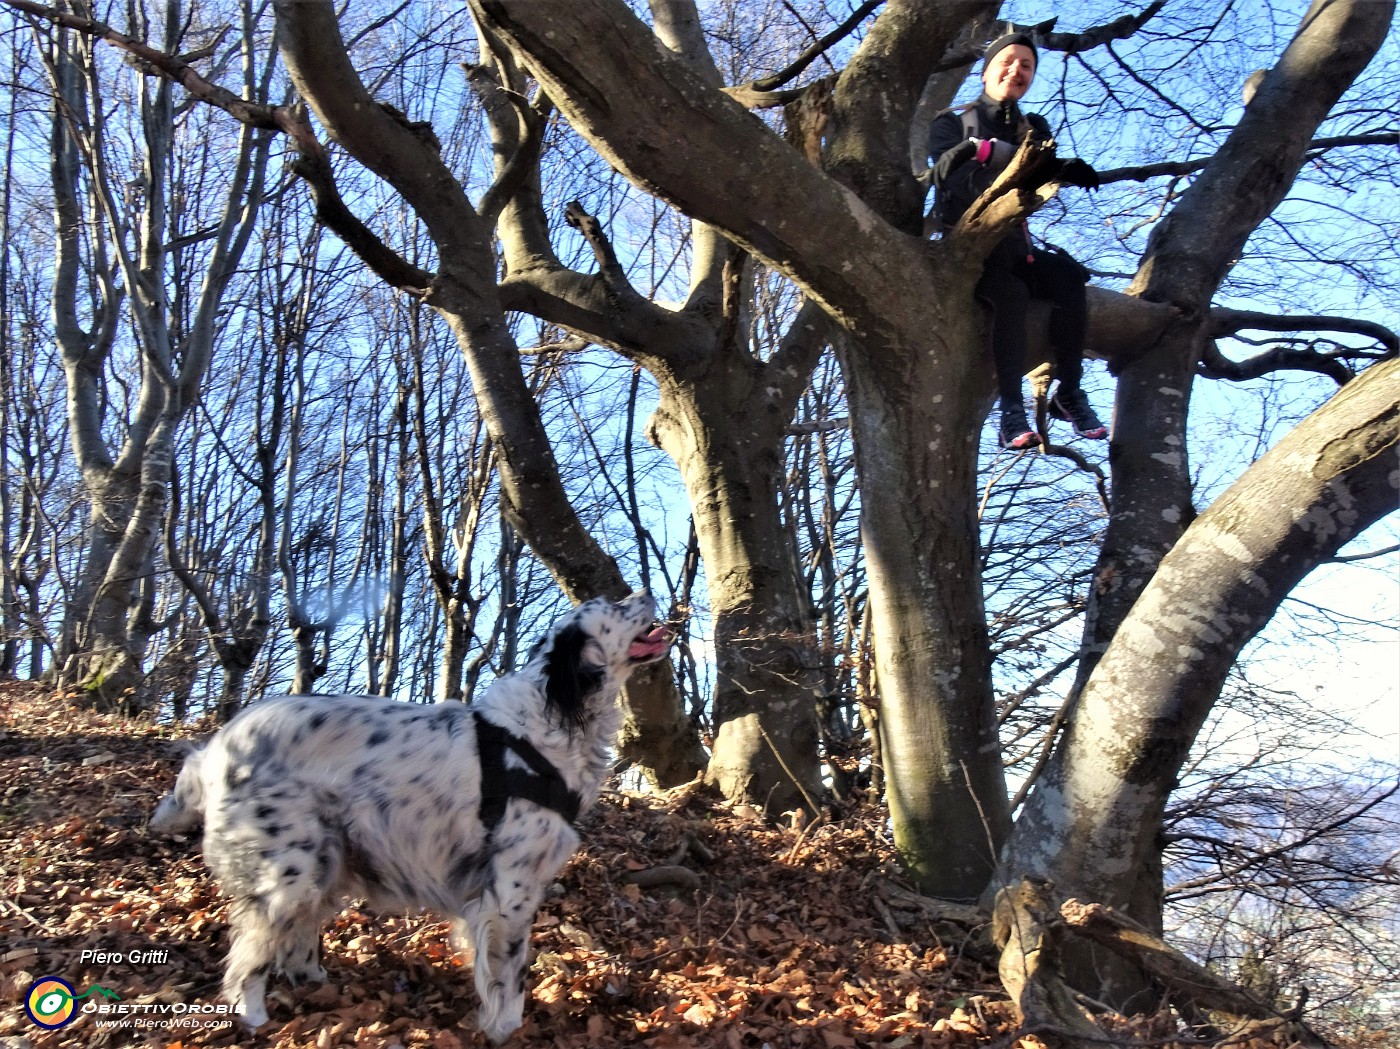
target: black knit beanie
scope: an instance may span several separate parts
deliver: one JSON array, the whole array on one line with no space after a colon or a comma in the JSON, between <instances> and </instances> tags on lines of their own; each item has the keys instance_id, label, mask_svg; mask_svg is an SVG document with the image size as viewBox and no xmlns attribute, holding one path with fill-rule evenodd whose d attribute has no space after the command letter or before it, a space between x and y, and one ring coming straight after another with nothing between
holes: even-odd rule
<instances>
[{"instance_id":1,"label":"black knit beanie","mask_svg":"<svg viewBox=\"0 0 1400 1049\"><path fill-rule=\"evenodd\" d=\"M983 70L989 65L992 59L1000 50L1013 45L1022 45L1030 49L1038 67L1038 54L1034 43L1030 36L1021 32L1011 32L998 37L989 44L983 54Z\"/></svg>"}]
</instances>

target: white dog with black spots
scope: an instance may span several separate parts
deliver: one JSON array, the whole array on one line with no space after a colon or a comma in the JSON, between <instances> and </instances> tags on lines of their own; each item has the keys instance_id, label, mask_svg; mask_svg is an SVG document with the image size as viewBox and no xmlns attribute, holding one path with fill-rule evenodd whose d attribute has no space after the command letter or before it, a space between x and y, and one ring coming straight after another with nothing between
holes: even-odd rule
<instances>
[{"instance_id":1,"label":"white dog with black spots","mask_svg":"<svg viewBox=\"0 0 1400 1049\"><path fill-rule=\"evenodd\" d=\"M616 603L600 597L576 607L534 647L521 671L498 679L472 707L453 702L422 706L363 696L292 696L260 703L240 714L189 759L151 820L150 828L170 834L204 823L204 860L232 901L232 939L222 990L250 1027L268 1021L264 991L274 969L295 983L326 978L320 963L322 924L351 898L365 898L374 909L404 911L426 908L454 919L454 945L471 955L480 1003L477 1025L492 1041L501 1043L522 1024L530 929L544 890L580 842L572 822L594 803L610 764L610 749L622 722L619 691L632 668L664 658L670 640L647 593Z\"/></svg>"}]
</instances>

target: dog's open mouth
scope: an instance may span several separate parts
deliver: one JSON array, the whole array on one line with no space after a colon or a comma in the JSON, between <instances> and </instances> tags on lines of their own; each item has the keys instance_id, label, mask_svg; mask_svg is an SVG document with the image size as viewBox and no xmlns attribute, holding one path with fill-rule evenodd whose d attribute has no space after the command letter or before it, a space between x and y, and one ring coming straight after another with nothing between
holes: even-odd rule
<instances>
[{"instance_id":1,"label":"dog's open mouth","mask_svg":"<svg viewBox=\"0 0 1400 1049\"><path fill-rule=\"evenodd\" d=\"M668 650L671 638L665 626L655 624L646 631L636 637L630 645L627 654L629 660L633 662L648 662L662 657Z\"/></svg>"}]
</instances>

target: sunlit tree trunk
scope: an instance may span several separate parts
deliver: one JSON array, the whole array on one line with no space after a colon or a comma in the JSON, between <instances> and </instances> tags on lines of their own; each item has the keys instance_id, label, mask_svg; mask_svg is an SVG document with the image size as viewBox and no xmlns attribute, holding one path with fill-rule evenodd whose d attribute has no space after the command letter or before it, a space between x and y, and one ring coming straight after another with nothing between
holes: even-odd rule
<instances>
[{"instance_id":1,"label":"sunlit tree trunk","mask_svg":"<svg viewBox=\"0 0 1400 1049\"><path fill-rule=\"evenodd\" d=\"M1101 657L1122 627L1137 620L1136 605L1165 555L1174 548L1196 515L1187 452L1189 405L1197 371L1210 340L1211 301L1251 235L1287 195L1307 155L1314 132L1381 45L1393 15L1393 3L1353 0L1312 4L1293 40L1263 81L1230 137L1153 231L1129 294L1151 302L1172 304L1178 316L1138 351L1121 354L1110 462L1112 472L1110 520L1094 575L1075 692L1085 689ZM1161 927L1160 861L1141 862L1142 882L1136 892L1115 894L1132 902L1133 916L1151 929ZM1166 783L1174 781L1176 769L1161 771Z\"/></svg>"},{"instance_id":2,"label":"sunlit tree trunk","mask_svg":"<svg viewBox=\"0 0 1400 1049\"><path fill-rule=\"evenodd\" d=\"M1129 294L1151 302L1173 304L1178 317L1138 349L1120 354L1112 453L1112 500L1110 521L1096 571L1077 682L1081 688L1160 563L1195 516L1187 451L1187 423L1193 380L1210 339L1209 318L1211 302L1248 239L1288 193L1307 156L1314 133L1340 97L1370 61L1388 29L1395 7L1389 0L1319 0L1309 7L1293 40L1260 85L1237 127L1152 233Z\"/></svg>"},{"instance_id":3,"label":"sunlit tree trunk","mask_svg":"<svg viewBox=\"0 0 1400 1049\"><path fill-rule=\"evenodd\" d=\"M97 587L117 539L107 521L125 521L130 481L116 474L115 465L103 438L103 375L116 337L119 303L112 272L107 268L105 246L100 237L95 238L91 266L101 297L88 307L93 320L89 331L79 321L78 289L82 278L82 242L85 219L80 189L81 163L78 142L64 114L87 112L86 94L75 56L84 53L79 38L56 31L51 54L55 97L50 143L50 166L55 206L55 251L53 298L55 332L67 380L67 407L75 459L91 498L89 552L65 613L57 655L60 668L70 679L80 676L79 653L90 648L86 622Z\"/></svg>"},{"instance_id":4,"label":"sunlit tree trunk","mask_svg":"<svg viewBox=\"0 0 1400 1049\"><path fill-rule=\"evenodd\" d=\"M465 679L469 647L477 629L478 614L488 595L474 577L474 560L488 498L494 478L495 454L479 418L474 420L466 438L450 449L431 433L429 417L432 384L425 366L428 347L415 309L410 317L411 393L410 409L423 502L423 539L429 577L443 620L443 643L433 695L439 701L468 699L472 691ZM454 521L449 525L447 503L455 498ZM490 655L490 642L483 645L482 662ZM506 602L505 583L500 582L500 600Z\"/></svg>"},{"instance_id":5,"label":"sunlit tree trunk","mask_svg":"<svg viewBox=\"0 0 1400 1049\"><path fill-rule=\"evenodd\" d=\"M598 222L572 204L566 216L587 238L600 265L597 278L568 270L557 260L550 242L535 171L509 202L498 225L509 270L503 286L507 302L608 345L648 370L657 381L661 403L648 425L647 436L675 460L685 485L704 569L715 651L714 738L707 777L727 796L777 813L800 807L814 814L820 793L815 703L819 679L814 625L801 586L793 541L778 512L786 426L831 328L813 306L798 313L781 347L754 347L749 327L753 280L747 257L702 223L692 225L693 256L688 299L677 311L661 308L630 286ZM708 84L720 81L701 34L695 5L687 0L652 0L658 38ZM501 100L499 86L523 90L524 77L499 62L493 71L500 81L478 87L492 116L500 171L521 147L514 112Z\"/></svg>"},{"instance_id":6,"label":"sunlit tree trunk","mask_svg":"<svg viewBox=\"0 0 1400 1049\"><path fill-rule=\"evenodd\" d=\"M1051 881L1062 897L1075 896L1129 910L1140 901L1140 872L1156 868L1161 817L1179 772L1238 655L1305 575L1394 508L1400 498L1400 361L1373 366L1295 428L1190 525L1162 563L1108 647L1083 692L1071 723L1018 821L992 890L1030 875ZM1118 968L1089 958L1079 982L1093 982L1110 1003L1145 1006L1130 996L1141 985L1131 973L1104 980Z\"/></svg>"},{"instance_id":7,"label":"sunlit tree trunk","mask_svg":"<svg viewBox=\"0 0 1400 1049\"><path fill-rule=\"evenodd\" d=\"M965 267L933 267L915 236L896 233L853 196L803 164L802 157L740 111L700 92L657 57L649 31L612 5L597 2L547 10L524 3L479 3L473 9L507 38L552 98L610 162L643 184L662 186L694 216L717 226L811 290L849 333L849 394L863 491L864 535L881 691L884 754L897 839L914 876L928 889L952 896L975 896L990 873L992 847L1006 831L1006 796L996 744L981 597L972 481L984 383L966 381L981 342ZM885 97L849 100L850 109L884 109L871 143L849 135L842 174L902 224L917 227L920 195L907 164L907 121L928 73L927 54L937 54L959 26L899 6L889 25L914 27L908 40L871 35L847 75L859 81L870 68L888 63ZM625 115L593 105L626 82L634 102ZM722 154L735 159L720 179L697 159ZM605 54L587 46L606 22L615 46ZM678 135L669 149L653 153L643 143L648 135ZM679 125L680 113L707 112L706 121ZM792 206L798 200L818 220L806 223ZM850 258L860 257L866 270L854 274Z\"/></svg>"},{"instance_id":8,"label":"sunlit tree trunk","mask_svg":"<svg viewBox=\"0 0 1400 1049\"><path fill-rule=\"evenodd\" d=\"M781 812L796 807L815 810L819 793L815 696L819 682L814 627L801 591L792 539L780 519L777 494L783 474L783 445L788 413L762 404L763 367L752 360L748 379L738 380L742 360L713 359L712 371L700 377L692 368L682 382L661 367L661 403L649 426L656 442L676 460L688 492L706 580L714 632L716 679L713 701L716 733L708 775L727 797ZM733 425L738 417L749 420L743 428Z\"/></svg>"},{"instance_id":9,"label":"sunlit tree trunk","mask_svg":"<svg viewBox=\"0 0 1400 1049\"><path fill-rule=\"evenodd\" d=\"M932 63L969 19L986 15L992 5L962 5L955 11L901 3L886 5L836 84L824 164L886 221L873 220L849 193L841 197L759 129L678 74L648 44L647 31L606 0L563 5L477 0L472 8L511 44L554 101L609 162L639 184L655 189L787 273L826 306L849 335L850 398L865 507L864 528L892 815L905 858L925 890L956 896L980 892L1007 821L991 707L971 490L973 443L990 374L970 293L984 252L1010 225L1041 201L1043 151L1030 146L1002 184L1007 192L989 195L950 238L912 258L920 196L908 165L908 119ZM602 106L600 99L619 97L625 86L630 101L625 111ZM611 26L607 52L587 46L605 30ZM705 160L728 157L723 178Z\"/></svg>"},{"instance_id":10,"label":"sunlit tree trunk","mask_svg":"<svg viewBox=\"0 0 1400 1049\"><path fill-rule=\"evenodd\" d=\"M13 415L16 403L15 363L23 364L28 356L21 344L18 321L11 311L11 241L12 165L15 157L17 94L12 91L6 116L6 132L3 155L5 159L4 171L0 178L0 341L7 351L0 355L0 679L17 676L20 660L20 639L27 633L25 608L20 596L21 560L15 547L26 543L21 537L29 531L21 517L33 521L34 515L16 507L13 492L22 491L21 499L28 505L31 498L30 486L17 484L11 474L18 420Z\"/></svg>"}]
</instances>

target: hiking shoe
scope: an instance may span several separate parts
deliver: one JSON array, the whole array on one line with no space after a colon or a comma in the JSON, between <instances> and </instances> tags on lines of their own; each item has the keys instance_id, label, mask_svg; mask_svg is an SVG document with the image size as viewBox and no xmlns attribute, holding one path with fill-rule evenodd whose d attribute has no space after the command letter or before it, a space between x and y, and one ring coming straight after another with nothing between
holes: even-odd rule
<instances>
[{"instance_id":1,"label":"hiking shoe","mask_svg":"<svg viewBox=\"0 0 1400 1049\"><path fill-rule=\"evenodd\" d=\"M1042 443L1040 435L1030 427L1024 407L1018 403L1002 407L999 431L999 443L1002 448L1014 450L1023 450L1035 447Z\"/></svg>"},{"instance_id":2,"label":"hiking shoe","mask_svg":"<svg viewBox=\"0 0 1400 1049\"><path fill-rule=\"evenodd\" d=\"M1093 440L1102 440L1108 436L1108 431L1095 414L1084 392L1077 388L1067 390L1061 386L1052 398L1048 407L1048 414L1053 418L1071 423L1072 427L1078 436Z\"/></svg>"}]
</instances>

